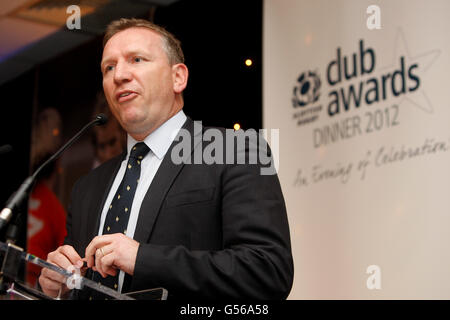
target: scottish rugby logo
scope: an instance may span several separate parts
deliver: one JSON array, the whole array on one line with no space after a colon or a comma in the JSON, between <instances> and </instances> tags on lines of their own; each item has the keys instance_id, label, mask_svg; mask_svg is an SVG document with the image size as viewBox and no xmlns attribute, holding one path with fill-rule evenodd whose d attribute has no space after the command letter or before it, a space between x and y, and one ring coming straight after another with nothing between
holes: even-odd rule
<instances>
[{"instance_id":1,"label":"scottish rugby logo","mask_svg":"<svg viewBox=\"0 0 450 320\"><path fill-rule=\"evenodd\" d=\"M305 71L299 76L293 89L292 105L296 110L293 116L298 126L311 123L317 120L322 107L321 105L317 105L320 95L321 81L317 71Z\"/></svg>"},{"instance_id":2,"label":"scottish rugby logo","mask_svg":"<svg viewBox=\"0 0 450 320\"><path fill-rule=\"evenodd\" d=\"M293 90L293 95L292 102L294 108L306 106L315 102L319 100L320 94L320 90L321 82L316 72L308 71L309 72L304 72L298 77L296 85Z\"/></svg>"}]
</instances>

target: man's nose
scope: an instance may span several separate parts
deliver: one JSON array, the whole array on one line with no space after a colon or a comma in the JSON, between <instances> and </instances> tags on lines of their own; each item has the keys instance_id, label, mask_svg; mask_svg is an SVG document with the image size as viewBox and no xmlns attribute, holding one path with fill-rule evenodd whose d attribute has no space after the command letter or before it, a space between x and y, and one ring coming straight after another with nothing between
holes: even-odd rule
<instances>
[{"instance_id":1,"label":"man's nose","mask_svg":"<svg viewBox=\"0 0 450 320\"><path fill-rule=\"evenodd\" d=\"M131 80L131 73L128 68L126 64L122 62L120 62L115 66L114 79L117 82L122 82Z\"/></svg>"}]
</instances>

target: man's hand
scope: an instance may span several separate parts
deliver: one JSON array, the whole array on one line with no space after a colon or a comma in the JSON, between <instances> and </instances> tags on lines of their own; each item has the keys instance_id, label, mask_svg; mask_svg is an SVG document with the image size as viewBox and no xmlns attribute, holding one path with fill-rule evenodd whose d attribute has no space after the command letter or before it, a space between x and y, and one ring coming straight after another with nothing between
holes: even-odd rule
<instances>
[{"instance_id":1,"label":"man's hand","mask_svg":"<svg viewBox=\"0 0 450 320\"><path fill-rule=\"evenodd\" d=\"M118 268L128 274L133 275L139 244L138 242L128 237L121 233L114 234L98 236L93 239L86 249L85 254L85 258L87 261L87 266L100 273L104 278L108 275L115 276Z\"/></svg>"},{"instance_id":2,"label":"man's hand","mask_svg":"<svg viewBox=\"0 0 450 320\"><path fill-rule=\"evenodd\" d=\"M66 278L56 272L46 268L43 268L41 274L39 278L39 283L44 293L52 297L56 297L60 294L65 293L69 290L66 286ZM67 270L70 266L74 266L80 268L83 266L83 262L81 258L72 246L65 245L60 247L56 250L48 254L47 261L54 264Z\"/></svg>"}]
</instances>

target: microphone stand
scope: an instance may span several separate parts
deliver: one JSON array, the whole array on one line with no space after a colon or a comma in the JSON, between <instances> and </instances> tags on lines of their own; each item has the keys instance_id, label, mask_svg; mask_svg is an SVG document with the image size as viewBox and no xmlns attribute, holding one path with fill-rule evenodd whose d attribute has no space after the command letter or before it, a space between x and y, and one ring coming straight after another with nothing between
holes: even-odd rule
<instances>
[{"instance_id":1,"label":"microphone stand","mask_svg":"<svg viewBox=\"0 0 450 320\"><path fill-rule=\"evenodd\" d=\"M64 145L52 156L37 169L31 176L27 177L19 188L12 196L5 207L0 213L0 231L6 226L19 205L24 199L28 198L29 191L31 190L37 178L40 173L47 165L53 161L58 157L80 137L86 131L91 127L95 125L101 125L107 122L107 118L104 114L99 114L95 119L86 125L72 138Z\"/></svg>"},{"instance_id":2,"label":"microphone stand","mask_svg":"<svg viewBox=\"0 0 450 320\"><path fill-rule=\"evenodd\" d=\"M99 114L97 117L86 125L73 137L35 171L31 176L27 177L19 188L8 200L6 205L0 213L0 232L7 226L14 213L16 213L15 222L20 224L24 210L21 205L25 199L28 199L29 193L42 170L50 163L58 157L82 135L90 128L95 125L102 125L107 122L107 117L103 114ZM4 280L4 272L7 267L11 270L11 264L15 264L19 261L8 258L8 253L6 253L0 271L0 294L5 293L7 286ZM10 252L18 252L23 249L13 245L16 241L19 226L11 226L7 231L7 235L9 245L15 247L16 250ZM25 206L25 211L27 211L27 206ZM17 258L14 255L13 258Z\"/></svg>"}]
</instances>

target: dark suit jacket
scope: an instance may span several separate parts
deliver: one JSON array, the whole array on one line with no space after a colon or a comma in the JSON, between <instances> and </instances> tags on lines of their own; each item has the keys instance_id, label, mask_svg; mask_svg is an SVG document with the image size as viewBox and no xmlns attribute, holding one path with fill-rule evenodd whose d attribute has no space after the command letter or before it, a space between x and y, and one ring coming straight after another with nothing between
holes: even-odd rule
<instances>
[{"instance_id":1,"label":"dark suit jacket","mask_svg":"<svg viewBox=\"0 0 450 320\"><path fill-rule=\"evenodd\" d=\"M171 160L171 153L176 141L169 149L150 186L141 206L134 239L140 243L133 277L126 276L123 292L162 287L168 290L169 298L232 299L285 299L291 288L293 277L293 263L291 253L289 230L285 205L277 175L260 175L261 164L174 164ZM68 211L66 243L72 245L82 258L88 244L98 233L100 216L108 193L121 162L126 153L102 165L77 181L73 189L71 203ZM206 142L199 143L194 137L191 144L192 149L184 157L193 159L194 150L202 152ZM183 127L194 135L193 121L188 118ZM249 153L249 144L237 152Z\"/></svg>"}]
</instances>

